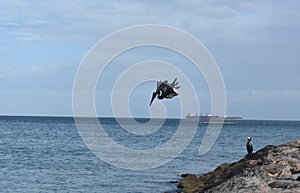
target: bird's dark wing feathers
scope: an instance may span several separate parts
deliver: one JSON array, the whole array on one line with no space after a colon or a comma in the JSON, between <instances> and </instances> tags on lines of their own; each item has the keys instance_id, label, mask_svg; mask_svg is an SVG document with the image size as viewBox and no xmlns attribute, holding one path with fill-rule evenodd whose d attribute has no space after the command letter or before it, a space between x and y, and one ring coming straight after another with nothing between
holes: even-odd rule
<instances>
[{"instance_id":1,"label":"bird's dark wing feathers","mask_svg":"<svg viewBox=\"0 0 300 193\"><path fill-rule=\"evenodd\" d=\"M178 95L178 93L177 93L173 91L174 92L169 93L166 97L165 95L165 98L169 99L174 97Z\"/></svg>"}]
</instances>

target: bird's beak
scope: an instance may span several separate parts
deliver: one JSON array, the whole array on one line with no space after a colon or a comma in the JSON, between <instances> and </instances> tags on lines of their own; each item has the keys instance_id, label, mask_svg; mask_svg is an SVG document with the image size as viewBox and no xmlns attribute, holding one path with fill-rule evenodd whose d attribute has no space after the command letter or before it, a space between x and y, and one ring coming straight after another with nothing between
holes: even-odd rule
<instances>
[{"instance_id":1,"label":"bird's beak","mask_svg":"<svg viewBox=\"0 0 300 193\"><path fill-rule=\"evenodd\" d=\"M156 93L155 91L152 96L152 98L149 106L151 106L152 103L157 94Z\"/></svg>"}]
</instances>

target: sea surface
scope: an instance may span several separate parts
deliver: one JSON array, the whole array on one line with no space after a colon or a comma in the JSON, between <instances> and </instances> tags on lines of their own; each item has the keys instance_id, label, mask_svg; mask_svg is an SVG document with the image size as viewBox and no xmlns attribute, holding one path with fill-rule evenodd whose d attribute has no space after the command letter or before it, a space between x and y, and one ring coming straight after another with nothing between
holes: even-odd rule
<instances>
[{"instance_id":1,"label":"sea surface","mask_svg":"<svg viewBox=\"0 0 300 193\"><path fill-rule=\"evenodd\" d=\"M215 169L220 163L237 161L245 156L247 137L251 136L255 152L267 145L278 145L288 141L300 139L300 121L270 121L244 120L235 125L224 125L216 142L206 154L200 156L198 150L204 135L207 129L207 125L199 125L194 137L188 147L174 159L166 164L152 169L140 170L121 169L103 161L92 153L85 145L78 131L73 118L69 117L27 117L1 116L0 121L0 192L114 192L118 193L135 192L176 192L176 183L170 183L180 179L180 174L187 173L192 173L200 175ZM117 143L129 149L151 149L170 140L175 133L180 120L176 119L167 119L159 130L148 136L142 136L131 134L121 128L114 118L99 118L108 135ZM139 122L146 122L148 119L140 119Z\"/></svg>"}]
</instances>

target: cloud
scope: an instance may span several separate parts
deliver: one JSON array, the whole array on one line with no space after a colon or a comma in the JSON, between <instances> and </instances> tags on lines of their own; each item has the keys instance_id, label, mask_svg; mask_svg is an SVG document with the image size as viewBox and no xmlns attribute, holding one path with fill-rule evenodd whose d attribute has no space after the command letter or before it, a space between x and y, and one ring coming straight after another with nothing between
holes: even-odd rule
<instances>
[{"instance_id":1,"label":"cloud","mask_svg":"<svg viewBox=\"0 0 300 193\"><path fill-rule=\"evenodd\" d=\"M263 2L257 1L246 2L204 1L165 1L158 3L151 1L140 1L133 3L129 1L85 1L81 0L71 1L62 1L58 4L52 0L38 2L17 0L6 2L1 2L0 6L3 7L5 18L0 19L1 24L7 31L29 33L42 38L58 39L61 41L78 41L82 43L86 41L94 42L102 38L107 34L123 27L145 23L154 23L170 25L182 28L195 34L208 39L225 40L225 39L234 40L242 42L250 42L256 40L260 40L268 37L266 33L258 33L269 29L276 26L296 25L297 20L293 18L299 17L297 6L291 6L291 3L279 2L272 3L268 1Z\"/></svg>"},{"instance_id":2,"label":"cloud","mask_svg":"<svg viewBox=\"0 0 300 193\"><path fill-rule=\"evenodd\" d=\"M0 50L2 55L0 68L1 80L7 82L16 82L15 89L23 88L25 84L18 83L29 82L34 84L36 88L41 87L45 89L54 88L67 82L67 90L71 90L74 72L85 52L97 42L112 32L128 26L148 23L169 25L180 28L189 32L204 43L211 51L221 68L226 85L229 89L229 94L234 89L229 99L233 102L250 102L272 99L296 100L299 95L299 78L298 74L299 70L298 59L300 25L299 21L300 17L300 1L258 1L194 0L186 1L182 0L162 1L129 1L67 0L58 2L54 0L36 1L11 0L9 1L0 1L1 12L0 19ZM55 80L50 78L55 74ZM170 59L169 54L164 57Z\"/></svg>"},{"instance_id":3,"label":"cloud","mask_svg":"<svg viewBox=\"0 0 300 193\"><path fill-rule=\"evenodd\" d=\"M31 65L26 65L21 67L19 66L15 66L1 65L0 72L1 79L8 79L14 78L12 79L21 78L27 78L32 77L38 75L42 74L40 73L45 73L45 69L44 69L39 65L29 64Z\"/></svg>"},{"instance_id":4,"label":"cloud","mask_svg":"<svg viewBox=\"0 0 300 193\"><path fill-rule=\"evenodd\" d=\"M228 110L229 114L241 115L248 119L276 119L283 120L281 119L294 120L292 119L299 120L299 110L298 110L300 95L300 90L237 90L228 90Z\"/></svg>"},{"instance_id":5,"label":"cloud","mask_svg":"<svg viewBox=\"0 0 300 193\"><path fill-rule=\"evenodd\" d=\"M228 99L229 103L248 103L258 101L263 102L278 101L282 101L295 100L295 99L299 100L300 98L300 91L298 90L241 90L237 91L229 90L228 93Z\"/></svg>"}]
</instances>

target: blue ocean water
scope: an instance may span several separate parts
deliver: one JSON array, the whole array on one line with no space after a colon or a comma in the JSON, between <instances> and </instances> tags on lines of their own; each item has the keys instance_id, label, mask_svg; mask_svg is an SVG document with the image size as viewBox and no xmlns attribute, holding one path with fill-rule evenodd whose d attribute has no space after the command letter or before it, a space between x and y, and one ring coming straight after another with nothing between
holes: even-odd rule
<instances>
[{"instance_id":1,"label":"blue ocean water","mask_svg":"<svg viewBox=\"0 0 300 193\"><path fill-rule=\"evenodd\" d=\"M207 127L206 125L199 125L196 133L190 145L175 159L165 165L152 169L138 171L123 169L112 166L95 156L84 144L78 132L73 118L55 117L25 117L1 116L0 121L0 182L1 192L123 192L176 192L176 184L170 182L178 180L180 174L189 172L201 175L212 170L221 163L237 161L245 156L246 150L245 146L248 136L252 136L252 141L255 151L267 145L278 145L291 140L300 139L300 121L266 121L244 120L235 125L224 125L220 135L212 148L205 155L199 156L198 150ZM149 136L136 136L127 132L120 127L114 118L101 118L100 121L108 135L122 146L134 149L148 149L153 148L169 140L176 130L179 120L175 119L168 119L159 130ZM147 119L140 119L144 123Z\"/></svg>"}]
</instances>

